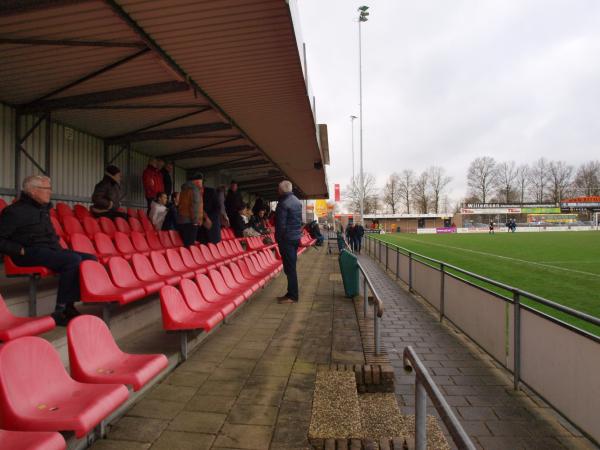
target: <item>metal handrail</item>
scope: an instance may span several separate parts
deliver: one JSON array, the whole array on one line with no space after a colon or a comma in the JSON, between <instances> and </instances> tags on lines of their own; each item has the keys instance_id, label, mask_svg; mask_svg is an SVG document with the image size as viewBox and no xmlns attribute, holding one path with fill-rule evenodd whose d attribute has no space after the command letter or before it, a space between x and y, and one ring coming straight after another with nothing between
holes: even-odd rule
<instances>
[{"instance_id":1,"label":"metal handrail","mask_svg":"<svg viewBox=\"0 0 600 450\"><path fill-rule=\"evenodd\" d=\"M411 258L416 257L439 265L441 270L450 269L470 277L497 287L518 295L524 297L528 298L541 304L550 307L597 326L600 326L600 318L595 317L586 313L573 309L529 292L466 270L448 263L406 249L395 244L386 242L380 239L369 236L367 238L378 241L387 248L394 248L400 253ZM512 299L506 298L507 301L512 302Z\"/></svg>"},{"instance_id":2,"label":"metal handrail","mask_svg":"<svg viewBox=\"0 0 600 450\"><path fill-rule=\"evenodd\" d=\"M407 371L415 370L415 437L415 446L416 450L425 450L427 446L427 432L426 428L427 420L427 414L426 410L427 406L427 393L458 449L475 450L475 446L457 418L427 370L411 346L407 346L404 350L403 355L404 368Z\"/></svg>"}]
</instances>

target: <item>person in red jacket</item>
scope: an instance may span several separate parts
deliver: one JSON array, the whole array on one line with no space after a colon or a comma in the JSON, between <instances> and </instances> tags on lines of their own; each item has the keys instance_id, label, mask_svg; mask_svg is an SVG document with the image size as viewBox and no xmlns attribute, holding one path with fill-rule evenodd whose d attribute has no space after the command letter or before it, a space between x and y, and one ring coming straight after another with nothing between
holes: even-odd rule
<instances>
[{"instance_id":1,"label":"person in red jacket","mask_svg":"<svg viewBox=\"0 0 600 450\"><path fill-rule=\"evenodd\" d=\"M162 164L157 158L151 158L146 169L144 170L142 179L148 208L148 214L149 214L151 203L156 198L157 194L164 191L164 185L163 176L161 172Z\"/></svg>"}]
</instances>

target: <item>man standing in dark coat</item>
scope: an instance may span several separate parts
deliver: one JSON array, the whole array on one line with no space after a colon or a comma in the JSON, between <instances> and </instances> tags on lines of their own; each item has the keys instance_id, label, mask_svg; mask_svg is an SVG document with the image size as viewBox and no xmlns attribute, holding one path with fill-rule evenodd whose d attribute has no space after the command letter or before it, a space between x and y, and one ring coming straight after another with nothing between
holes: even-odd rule
<instances>
[{"instance_id":1,"label":"man standing in dark coat","mask_svg":"<svg viewBox=\"0 0 600 450\"><path fill-rule=\"evenodd\" d=\"M233 224L238 222L238 217L240 212L244 207L244 203L241 194L238 190L238 186L235 181L231 181L229 190L226 196L225 201L225 206L227 215L230 223L233 228Z\"/></svg>"},{"instance_id":2,"label":"man standing in dark coat","mask_svg":"<svg viewBox=\"0 0 600 450\"><path fill-rule=\"evenodd\" d=\"M173 192L173 163L167 162L161 170L161 173L163 177L164 192L166 193L169 198Z\"/></svg>"},{"instance_id":3,"label":"man standing in dark coat","mask_svg":"<svg viewBox=\"0 0 600 450\"><path fill-rule=\"evenodd\" d=\"M52 206L50 202L52 188L50 178L43 176L28 176L23 183L23 188L18 201L4 209L0 215L0 253L10 256L18 266L43 266L59 274L59 280L55 310L52 316L58 326L66 326L69 320L79 314L73 303L80 300L79 267L83 260L96 260L95 256L62 248L50 219L49 211Z\"/></svg>"},{"instance_id":4,"label":"man standing in dark coat","mask_svg":"<svg viewBox=\"0 0 600 450\"><path fill-rule=\"evenodd\" d=\"M276 223L275 236L282 259L283 267L288 280L288 286L286 294L278 298L278 303L287 304L285 303L294 304L298 302L299 298L297 270L296 272L297 252L301 238L302 218L302 206L300 201L292 192L292 182L285 180L278 185L279 196L276 211Z\"/></svg>"}]
</instances>

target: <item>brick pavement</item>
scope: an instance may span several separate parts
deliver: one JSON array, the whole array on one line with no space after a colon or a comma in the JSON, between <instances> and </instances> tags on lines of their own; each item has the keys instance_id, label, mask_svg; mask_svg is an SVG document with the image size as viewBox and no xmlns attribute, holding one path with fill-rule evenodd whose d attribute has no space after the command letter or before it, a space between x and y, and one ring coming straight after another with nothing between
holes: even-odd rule
<instances>
[{"instance_id":1,"label":"brick pavement","mask_svg":"<svg viewBox=\"0 0 600 450\"><path fill-rule=\"evenodd\" d=\"M403 413L414 414L414 377L403 370L402 353L405 346L412 345L442 391L468 433L479 448L492 449L590 449L597 448L586 439L570 424L536 395L525 390L514 391L509 373L498 365L495 361L450 324L439 322L437 314L421 300L409 294L406 289L386 274L384 268L368 256L360 255L360 261L367 269L383 298L385 306L382 328L382 336L396 374L396 394ZM428 412L434 412L430 402Z\"/></svg>"},{"instance_id":2,"label":"brick pavement","mask_svg":"<svg viewBox=\"0 0 600 450\"><path fill-rule=\"evenodd\" d=\"M275 297L285 292L285 276L278 277L241 309L231 321L209 336L191 356L122 417L110 430L107 439L97 442L92 448L96 450L165 449L174 450L231 448L242 449L287 449L306 448L317 364L364 364L362 345L352 302L344 297L336 258L321 250L309 250L299 258L300 303L296 305L277 305Z\"/></svg>"}]
</instances>

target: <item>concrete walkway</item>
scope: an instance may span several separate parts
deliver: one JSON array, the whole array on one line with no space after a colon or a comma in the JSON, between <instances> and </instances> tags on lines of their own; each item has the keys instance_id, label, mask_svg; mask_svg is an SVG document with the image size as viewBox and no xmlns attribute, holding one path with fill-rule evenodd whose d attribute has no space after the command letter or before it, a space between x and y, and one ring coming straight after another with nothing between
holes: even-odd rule
<instances>
[{"instance_id":1,"label":"concrete walkway","mask_svg":"<svg viewBox=\"0 0 600 450\"><path fill-rule=\"evenodd\" d=\"M364 364L362 345L352 302L344 298L336 257L327 255L325 248L307 250L299 259L300 303L296 305L278 305L274 297L285 293L286 277L281 275L243 307L229 323L223 326L206 339L193 354L164 381L145 396L109 431L108 439L97 442L92 448L96 450L165 449L173 450L233 448L238 449L306 449L309 445L307 439L317 365L335 363Z\"/></svg>"},{"instance_id":2,"label":"concrete walkway","mask_svg":"<svg viewBox=\"0 0 600 450\"><path fill-rule=\"evenodd\" d=\"M369 257L362 255L359 260L367 269L383 299L385 306L382 328L382 336L396 375L396 394L403 413L414 414L414 375L408 375L403 371L402 353L405 346L412 345L431 373L468 433L477 445L485 449L592 449L597 448L535 394L524 391L514 391L509 373L456 329L446 323L441 324L436 316L424 302L416 299L392 279L378 263ZM428 412L433 413L431 403Z\"/></svg>"}]
</instances>

